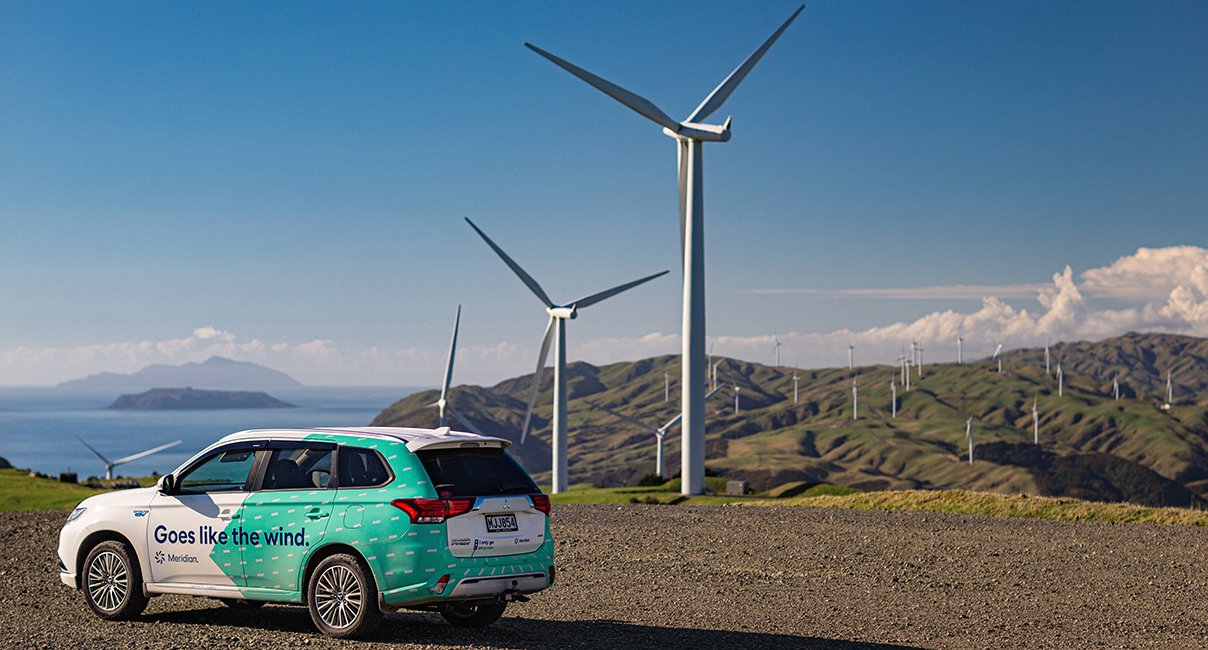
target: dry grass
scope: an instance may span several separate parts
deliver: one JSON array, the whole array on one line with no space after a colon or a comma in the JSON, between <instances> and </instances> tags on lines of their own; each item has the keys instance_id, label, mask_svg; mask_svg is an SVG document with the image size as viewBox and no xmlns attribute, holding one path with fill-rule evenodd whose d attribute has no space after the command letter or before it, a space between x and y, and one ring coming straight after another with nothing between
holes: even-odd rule
<instances>
[{"instance_id":1,"label":"dry grass","mask_svg":"<svg viewBox=\"0 0 1208 650\"><path fill-rule=\"evenodd\" d=\"M1181 508L1158 508L1125 504L1092 502L1069 498L1038 497L1023 495L1005 495L957 490L940 491L896 491L868 492L839 496L830 495L760 501L747 501L740 504L750 506L797 506L861 510L910 511L925 511L1082 522L1144 523L1193 526L1208 526L1208 512Z\"/></svg>"}]
</instances>

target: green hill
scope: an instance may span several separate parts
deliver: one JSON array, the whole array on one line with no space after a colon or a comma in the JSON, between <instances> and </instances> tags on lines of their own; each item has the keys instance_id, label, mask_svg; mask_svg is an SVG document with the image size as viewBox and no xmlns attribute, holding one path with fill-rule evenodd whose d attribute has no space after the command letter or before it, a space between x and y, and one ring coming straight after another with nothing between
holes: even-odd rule
<instances>
[{"instance_id":1,"label":"green hill","mask_svg":"<svg viewBox=\"0 0 1208 650\"><path fill-rule=\"evenodd\" d=\"M896 366L857 367L861 401L859 420L851 419L851 372L845 368L801 371L798 403L793 402L792 370L730 359L721 360L717 380L728 385L707 404L707 466L721 476L747 480L757 490L792 482L829 483L870 490L959 489L1124 501L1160 506L1192 504L1208 491L1208 406L1201 394L1208 385L1208 340L1180 336L1131 334L1103 341L1053 345L1053 371L1061 358L1065 371L1065 393L1058 397L1056 379L1044 372L1042 349L1007 352L1002 375L988 360L956 364L927 364L921 377L913 375L911 392L899 388L898 417L890 417L890 380L899 377ZM678 413L677 387L672 385L673 401L664 402L663 371L680 376L677 355L599 366L580 362L568 366L571 482L606 486L631 485L654 468L654 436L590 406L588 399L657 426ZM456 386L450 400L485 432L518 441L532 375L507 380L492 387ZM552 373L546 372L529 438L512 450L529 470L543 478L550 468L549 428L552 394ZM429 390L393 404L375 419L374 425L436 426L434 410L415 411L436 398ZM678 473L680 439L674 430L666 441L668 474ZM1164 411L1165 368L1172 367L1176 385L1174 407ZM974 416L975 463L966 463L965 418ZM1032 445L1031 410L1035 398L1040 412L1040 448ZM1112 400L1111 381L1119 375L1123 400ZM734 384L740 386L741 412L734 414Z\"/></svg>"}]
</instances>

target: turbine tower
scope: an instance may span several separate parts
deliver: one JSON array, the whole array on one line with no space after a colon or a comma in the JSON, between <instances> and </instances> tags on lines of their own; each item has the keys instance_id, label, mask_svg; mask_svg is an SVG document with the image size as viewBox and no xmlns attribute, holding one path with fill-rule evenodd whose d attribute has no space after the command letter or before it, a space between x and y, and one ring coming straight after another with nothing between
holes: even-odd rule
<instances>
[{"instance_id":1,"label":"turbine tower","mask_svg":"<svg viewBox=\"0 0 1208 650\"><path fill-rule=\"evenodd\" d=\"M676 140L678 160L678 185L683 271L682 336L682 494L703 494L705 453L704 406L705 370L699 362L705 360L706 321L705 316L703 171L703 143L729 141L731 118L727 117L721 125L700 122L716 112L804 8L803 4L758 48L724 79L683 122L677 122L650 101L531 44L524 44L530 49L641 115L663 127L663 133Z\"/></svg>"},{"instance_id":2,"label":"turbine tower","mask_svg":"<svg viewBox=\"0 0 1208 650\"><path fill-rule=\"evenodd\" d=\"M780 353L782 344L779 340L778 337L774 337L775 350L776 368L778 368L781 366L780 359Z\"/></svg>"},{"instance_id":3,"label":"turbine tower","mask_svg":"<svg viewBox=\"0 0 1208 650\"><path fill-rule=\"evenodd\" d=\"M739 415L740 411L739 398L740 386L735 385L734 390L734 407L735 415Z\"/></svg>"},{"instance_id":4,"label":"turbine tower","mask_svg":"<svg viewBox=\"0 0 1208 650\"><path fill-rule=\"evenodd\" d=\"M1034 444L1039 445L1038 434L1038 412L1037 399L1034 395L1034 401L1032 409L1032 415L1034 435Z\"/></svg>"},{"instance_id":5,"label":"turbine tower","mask_svg":"<svg viewBox=\"0 0 1208 650\"><path fill-rule=\"evenodd\" d=\"M793 381L794 389L793 398L794 404L798 403L799 385L799 380L798 369L796 364L794 368Z\"/></svg>"},{"instance_id":6,"label":"turbine tower","mask_svg":"<svg viewBox=\"0 0 1208 650\"><path fill-rule=\"evenodd\" d=\"M1168 370L1166 386L1166 404L1168 409L1173 404L1172 381L1171 371Z\"/></svg>"},{"instance_id":7,"label":"turbine tower","mask_svg":"<svg viewBox=\"0 0 1208 650\"><path fill-rule=\"evenodd\" d=\"M849 357L849 370L854 370L854 346L849 343L847 347L848 347Z\"/></svg>"},{"instance_id":8,"label":"turbine tower","mask_svg":"<svg viewBox=\"0 0 1208 650\"><path fill-rule=\"evenodd\" d=\"M966 432L968 443L968 462L971 466L974 461L974 444L972 428L973 417L969 416L966 423Z\"/></svg>"},{"instance_id":9,"label":"turbine tower","mask_svg":"<svg viewBox=\"0 0 1208 650\"><path fill-rule=\"evenodd\" d=\"M1119 401L1120 396L1119 395L1119 388L1118 377L1113 377L1113 396L1115 401Z\"/></svg>"},{"instance_id":10,"label":"turbine tower","mask_svg":"<svg viewBox=\"0 0 1208 650\"><path fill-rule=\"evenodd\" d=\"M997 371L1000 375L1002 372L1002 357L1003 345L1000 343L998 343L992 359L996 359L998 363L998 367Z\"/></svg>"},{"instance_id":11,"label":"turbine tower","mask_svg":"<svg viewBox=\"0 0 1208 650\"><path fill-rule=\"evenodd\" d=\"M853 421L858 419L858 384L856 378L853 377L852 384L852 395L853 399L852 410L852 417Z\"/></svg>"},{"instance_id":12,"label":"turbine tower","mask_svg":"<svg viewBox=\"0 0 1208 650\"><path fill-rule=\"evenodd\" d=\"M179 440L144 451L128 456L111 461L77 435L77 440L87 448L105 464L105 479L113 479L113 469L118 466L159 452L181 444L182 440Z\"/></svg>"},{"instance_id":13,"label":"turbine tower","mask_svg":"<svg viewBox=\"0 0 1208 650\"><path fill-rule=\"evenodd\" d=\"M892 394L891 399L892 417L896 419L897 407L897 393L896 386L895 382L891 378L890 385Z\"/></svg>"},{"instance_id":14,"label":"turbine tower","mask_svg":"<svg viewBox=\"0 0 1208 650\"><path fill-rule=\"evenodd\" d=\"M1057 373L1059 397L1063 395L1063 366L1061 361L1059 361L1057 369Z\"/></svg>"},{"instance_id":15,"label":"turbine tower","mask_svg":"<svg viewBox=\"0 0 1208 650\"><path fill-rule=\"evenodd\" d=\"M958 365L963 365L963 336L958 334L957 341L957 348L958 356L957 361Z\"/></svg>"},{"instance_id":16,"label":"turbine tower","mask_svg":"<svg viewBox=\"0 0 1208 650\"><path fill-rule=\"evenodd\" d=\"M1050 373L1050 348L1048 339L1046 339L1044 351L1045 365L1046 375Z\"/></svg>"},{"instance_id":17,"label":"turbine tower","mask_svg":"<svg viewBox=\"0 0 1208 650\"><path fill-rule=\"evenodd\" d=\"M610 414L617 418L643 429L649 431L655 435L657 443L656 452L656 475L663 479L665 475L664 440L667 432L681 420L682 414L678 414L661 426L657 428L594 402L587 402L596 409ZM720 386L711 390L706 394L706 398L710 397L718 391Z\"/></svg>"},{"instance_id":18,"label":"turbine tower","mask_svg":"<svg viewBox=\"0 0 1208 650\"><path fill-rule=\"evenodd\" d=\"M918 351L918 374L921 379L923 372L923 348L920 344L917 349Z\"/></svg>"},{"instance_id":19,"label":"turbine tower","mask_svg":"<svg viewBox=\"0 0 1208 650\"><path fill-rule=\"evenodd\" d=\"M562 305L555 304L537 282L471 221L467 218L467 222L474 230L544 305L549 318L539 352L530 396L521 435L521 445L525 441L552 338L555 350L552 427L552 491L557 494L568 489L567 457L567 446L566 321L578 317L578 311L668 273L664 271L599 292Z\"/></svg>"},{"instance_id":20,"label":"turbine tower","mask_svg":"<svg viewBox=\"0 0 1208 650\"><path fill-rule=\"evenodd\" d=\"M669 371L664 371L665 387L665 402L669 401Z\"/></svg>"}]
</instances>

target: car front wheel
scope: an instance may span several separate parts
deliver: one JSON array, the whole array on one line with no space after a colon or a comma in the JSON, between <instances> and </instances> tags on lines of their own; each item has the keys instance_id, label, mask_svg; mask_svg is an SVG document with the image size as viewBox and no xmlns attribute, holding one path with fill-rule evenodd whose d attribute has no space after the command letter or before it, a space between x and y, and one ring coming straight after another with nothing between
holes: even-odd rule
<instances>
[{"instance_id":1,"label":"car front wheel","mask_svg":"<svg viewBox=\"0 0 1208 650\"><path fill-rule=\"evenodd\" d=\"M325 634L339 638L353 638L362 637L372 632L380 622L383 612L378 608L376 586L369 569L357 558L348 554L336 554L322 560L312 573L308 585L308 607L312 620L318 629Z\"/></svg>"},{"instance_id":2,"label":"car front wheel","mask_svg":"<svg viewBox=\"0 0 1208 650\"><path fill-rule=\"evenodd\" d=\"M132 549L125 543L112 540L95 545L89 553L83 565L83 589L87 604L98 617L110 620L127 620L141 614L149 599L144 595L140 567Z\"/></svg>"},{"instance_id":3,"label":"car front wheel","mask_svg":"<svg viewBox=\"0 0 1208 650\"><path fill-rule=\"evenodd\" d=\"M460 627L484 627L493 623L501 617L505 610L507 603L497 602L478 602L476 603L451 603L443 605L440 609L441 616L452 625Z\"/></svg>"}]
</instances>

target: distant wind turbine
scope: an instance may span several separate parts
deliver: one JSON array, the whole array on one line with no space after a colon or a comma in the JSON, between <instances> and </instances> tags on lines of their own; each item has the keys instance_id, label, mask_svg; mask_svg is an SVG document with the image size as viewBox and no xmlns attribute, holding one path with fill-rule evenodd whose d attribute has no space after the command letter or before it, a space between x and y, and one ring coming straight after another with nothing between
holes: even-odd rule
<instances>
[{"instance_id":1,"label":"distant wind turbine","mask_svg":"<svg viewBox=\"0 0 1208 650\"><path fill-rule=\"evenodd\" d=\"M775 353L776 368L781 367L780 354L782 344L779 340L778 337L774 337Z\"/></svg>"},{"instance_id":2,"label":"distant wind turbine","mask_svg":"<svg viewBox=\"0 0 1208 650\"><path fill-rule=\"evenodd\" d=\"M1058 391L1059 397L1063 395L1063 364L1059 360L1057 369Z\"/></svg>"},{"instance_id":3,"label":"distant wind turbine","mask_svg":"<svg viewBox=\"0 0 1208 650\"><path fill-rule=\"evenodd\" d=\"M963 365L963 336L958 334L957 341L957 348L958 356L957 361L958 365Z\"/></svg>"},{"instance_id":4,"label":"distant wind turbine","mask_svg":"<svg viewBox=\"0 0 1208 650\"><path fill-rule=\"evenodd\" d=\"M973 421L973 417L969 416L966 423L966 431L968 443L968 462L971 466L974 461L974 443L972 427Z\"/></svg>"},{"instance_id":5,"label":"distant wind turbine","mask_svg":"<svg viewBox=\"0 0 1208 650\"><path fill-rule=\"evenodd\" d=\"M669 401L669 371L664 371L665 387L665 402Z\"/></svg>"},{"instance_id":6,"label":"distant wind turbine","mask_svg":"<svg viewBox=\"0 0 1208 650\"><path fill-rule=\"evenodd\" d=\"M1119 401L1120 398L1119 389L1118 377L1113 377L1113 396L1115 401Z\"/></svg>"},{"instance_id":7,"label":"distant wind turbine","mask_svg":"<svg viewBox=\"0 0 1208 650\"><path fill-rule=\"evenodd\" d=\"M610 414L617 418L643 429L649 431L655 435L657 444L656 451L656 475L662 478L665 474L664 447L664 440L667 432L681 421L682 413L677 415L659 427L655 427L594 402L587 402L596 409ZM709 391L706 395L706 399L720 390L721 385Z\"/></svg>"},{"instance_id":8,"label":"distant wind turbine","mask_svg":"<svg viewBox=\"0 0 1208 650\"><path fill-rule=\"evenodd\" d=\"M998 373L1001 374L1002 372L1002 357L1003 345L1002 343L998 343L992 359L996 359L998 363Z\"/></svg>"},{"instance_id":9,"label":"distant wind turbine","mask_svg":"<svg viewBox=\"0 0 1208 650\"><path fill-rule=\"evenodd\" d=\"M897 407L897 393L896 386L895 382L891 379L890 384L892 394L891 399L892 417L896 419Z\"/></svg>"},{"instance_id":10,"label":"distant wind turbine","mask_svg":"<svg viewBox=\"0 0 1208 650\"><path fill-rule=\"evenodd\" d=\"M735 397L734 406L735 415L738 415L740 413L739 394L740 390L740 386L735 385L734 390L734 399Z\"/></svg>"},{"instance_id":11,"label":"distant wind turbine","mask_svg":"<svg viewBox=\"0 0 1208 650\"><path fill-rule=\"evenodd\" d=\"M852 420L858 420L858 386L857 379L853 377L852 384L852 395L853 399L852 410Z\"/></svg>"},{"instance_id":12,"label":"distant wind turbine","mask_svg":"<svg viewBox=\"0 0 1208 650\"><path fill-rule=\"evenodd\" d=\"M562 305L555 304L537 282L471 221L467 218L467 222L471 227L520 279L541 302L549 316L548 322L538 355L530 396L522 429L521 444L525 442L552 338L555 349L552 431L552 491L557 494L568 489L567 450L566 321L577 318L579 310L588 307L668 273L664 271L599 292Z\"/></svg>"},{"instance_id":13,"label":"distant wind turbine","mask_svg":"<svg viewBox=\"0 0 1208 650\"><path fill-rule=\"evenodd\" d=\"M798 368L795 364L794 368L793 381L794 388L793 399L795 404L798 403L799 381Z\"/></svg>"},{"instance_id":14,"label":"distant wind turbine","mask_svg":"<svg viewBox=\"0 0 1208 650\"><path fill-rule=\"evenodd\" d=\"M918 347L918 376L921 378L923 374L923 348L920 343Z\"/></svg>"},{"instance_id":15,"label":"distant wind turbine","mask_svg":"<svg viewBox=\"0 0 1208 650\"><path fill-rule=\"evenodd\" d=\"M1172 375L1170 370L1168 370L1166 385L1166 404L1168 409L1173 403L1172 380Z\"/></svg>"},{"instance_id":16,"label":"distant wind turbine","mask_svg":"<svg viewBox=\"0 0 1208 650\"><path fill-rule=\"evenodd\" d=\"M1044 351L1045 367L1046 375L1050 373L1050 347L1048 339L1046 338L1045 346Z\"/></svg>"},{"instance_id":17,"label":"distant wind turbine","mask_svg":"<svg viewBox=\"0 0 1208 650\"><path fill-rule=\"evenodd\" d=\"M705 416L705 379L699 362L705 360L706 321L705 316L704 213L703 202L703 142L727 142L731 136L731 118L727 117L721 125L702 122L719 109L769 49L803 10L802 5L781 26L718 85L684 121L678 123L649 100L596 75L529 43L524 44L538 54L663 128L663 133L676 141L683 272L681 383L683 420L682 471L682 494L699 494L704 492L705 450L704 420Z\"/></svg>"},{"instance_id":18,"label":"distant wind turbine","mask_svg":"<svg viewBox=\"0 0 1208 650\"><path fill-rule=\"evenodd\" d=\"M1034 435L1034 444L1039 445L1038 434L1038 410L1037 399L1034 395L1034 401L1032 409L1032 415Z\"/></svg>"},{"instance_id":19,"label":"distant wind turbine","mask_svg":"<svg viewBox=\"0 0 1208 650\"><path fill-rule=\"evenodd\" d=\"M904 385L906 382L907 374L906 367L906 359L905 355L904 346L903 347L902 354L898 358L901 370L901 378L900 382Z\"/></svg>"},{"instance_id":20,"label":"distant wind turbine","mask_svg":"<svg viewBox=\"0 0 1208 650\"><path fill-rule=\"evenodd\" d=\"M459 329L461 306L458 306L445 369L442 379L440 394L437 400L407 414L408 415L431 408L437 409L440 427L448 426L446 412L452 415L469 431L480 435L484 435L475 425L449 404L449 396L454 367Z\"/></svg>"},{"instance_id":21,"label":"distant wind turbine","mask_svg":"<svg viewBox=\"0 0 1208 650\"><path fill-rule=\"evenodd\" d=\"M917 354L918 342L912 340L911 345L911 363L916 366L918 365Z\"/></svg>"},{"instance_id":22,"label":"distant wind turbine","mask_svg":"<svg viewBox=\"0 0 1208 650\"><path fill-rule=\"evenodd\" d=\"M849 357L849 370L854 370L854 346L849 343L847 347L848 347Z\"/></svg>"},{"instance_id":23,"label":"distant wind turbine","mask_svg":"<svg viewBox=\"0 0 1208 650\"><path fill-rule=\"evenodd\" d=\"M105 464L105 479L113 479L113 469L116 467L179 445L183 442L179 440L128 456L111 461L77 435L76 439L87 448Z\"/></svg>"}]
</instances>

